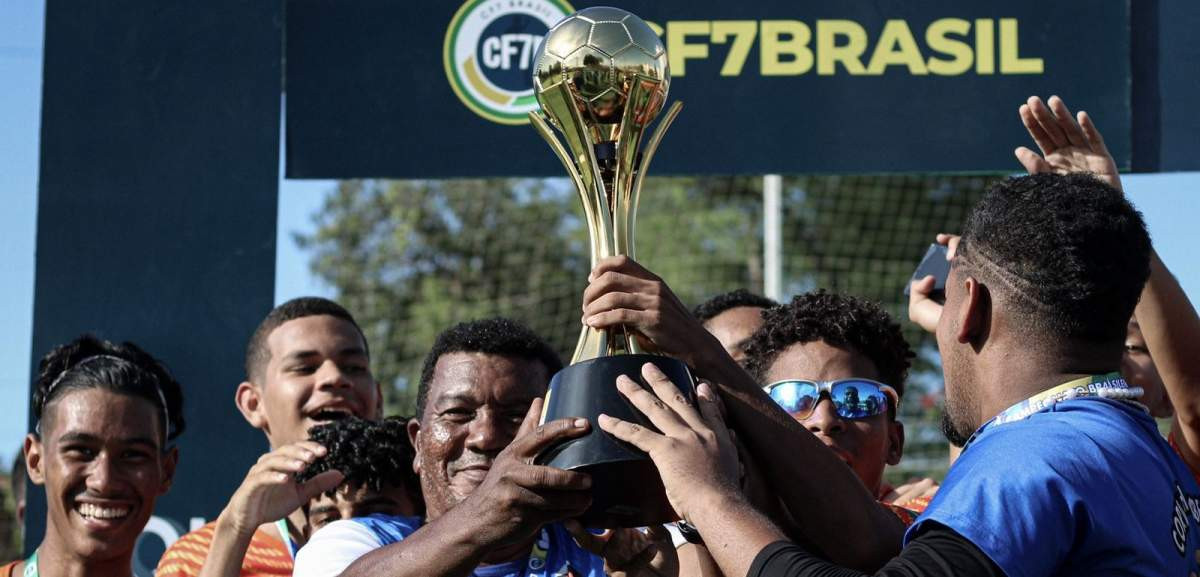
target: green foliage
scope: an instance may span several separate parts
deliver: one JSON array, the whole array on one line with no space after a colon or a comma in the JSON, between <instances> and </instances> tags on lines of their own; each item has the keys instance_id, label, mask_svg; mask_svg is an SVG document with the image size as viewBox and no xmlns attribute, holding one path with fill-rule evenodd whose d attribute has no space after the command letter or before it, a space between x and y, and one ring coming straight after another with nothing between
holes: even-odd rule
<instances>
[{"instance_id":1,"label":"green foliage","mask_svg":"<svg viewBox=\"0 0 1200 577\"><path fill-rule=\"evenodd\" d=\"M22 529L17 518L15 497L11 489L10 477L6 474L0 474L0 526L0 563L5 563L22 558Z\"/></svg>"},{"instance_id":2,"label":"green foliage","mask_svg":"<svg viewBox=\"0 0 1200 577\"><path fill-rule=\"evenodd\" d=\"M518 317L557 343L566 342L572 322L564 317L543 314L547 302L560 302L568 295L581 294L589 266L583 251L586 235L565 191L535 180L480 180L470 181L344 181L328 196L323 211L314 216L318 228L314 235L295 239L301 247L312 250L314 273L337 288L340 301L357 315L371 344L375 375L394 389L387 402L390 411L411 415L422 359L438 332L456 322L491 315Z\"/></svg>"},{"instance_id":3,"label":"green foliage","mask_svg":"<svg viewBox=\"0 0 1200 577\"><path fill-rule=\"evenodd\" d=\"M526 322L568 358L578 339L581 298L590 265L580 203L565 180L490 179L442 181L344 181L330 193L315 220L316 232L295 240L311 253L314 274L335 287L340 301L357 315L371 343L375 374L393 389L388 396L389 413L411 414L422 360L437 333L456 322L493 315L511 316ZM906 298L902 292L916 264L937 232L954 232L989 180L981 176L810 176L785 178L783 220L785 296L820 287L864 296L882 303L904 325L906 336L921 353L901 413L910 430L906 461L914 466L897 475L937 473L945 468L945 444L936 432L937 404L940 400L940 368L931 339L906 320ZM694 305L714 295L740 287L761 290L763 276L761 179L757 177L648 178L638 210L635 246L638 261L662 276L686 304Z\"/></svg>"}]
</instances>

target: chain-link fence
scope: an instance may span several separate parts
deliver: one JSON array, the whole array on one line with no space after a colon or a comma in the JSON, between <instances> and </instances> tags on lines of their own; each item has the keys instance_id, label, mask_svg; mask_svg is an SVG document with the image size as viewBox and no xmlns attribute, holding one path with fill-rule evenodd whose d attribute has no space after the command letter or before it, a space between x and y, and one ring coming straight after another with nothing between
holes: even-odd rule
<instances>
[{"instance_id":1,"label":"chain-link fence","mask_svg":"<svg viewBox=\"0 0 1200 577\"><path fill-rule=\"evenodd\" d=\"M314 218L315 232L296 240L313 255L313 271L336 289L339 299L356 313L371 343L377 377L391 385L390 412L411 414L420 364L437 333L455 322L494 315L512 316L527 323L569 357L577 339L588 266L587 234L575 194L563 180L491 179L443 181L343 181L332 191ZM995 176L786 176L782 193L782 284L784 297L819 287L877 300L899 320L919 357L901 410L908 434L904 462L889 475L894 482L915 475L940 475L946 469L946 447L937 426L941 391L940 368L932 339L907 321L903 287L937 231L957 231L967 211ZM742 287L761 293L764 278L762 179L755 177L649 178L638 211L636 243L637 260L664 278L686 304L693 305L716 294Z\"/></svg>"}]
</instances>

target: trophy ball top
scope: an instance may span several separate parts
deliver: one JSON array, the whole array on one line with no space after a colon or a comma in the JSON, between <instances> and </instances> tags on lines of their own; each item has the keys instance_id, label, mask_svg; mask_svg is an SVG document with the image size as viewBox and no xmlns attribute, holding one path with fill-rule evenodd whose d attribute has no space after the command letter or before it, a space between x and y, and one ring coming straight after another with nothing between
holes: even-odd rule
<instances>
[{"instance_id":1,"label":"trophy ball top","mask_svg":"<svg viewBox=\"0 0 1200 577\"><path fill-rule=\"evenodd\" d=\"M661 40L645 21L630 12L613 7L589 7L566 17L549 30L536 55L534 75L535 93L544 113L550 122L561 129L564 120L548 102L547 94L565 84L574 105L586 124L616 124L621 122L627 105L637 106L635 117L641 125L649 124L661 110L667 94L670 77L665 48ZM642 84L641 97L630 103L636 84Z\"/></svg>"}]
</instances>

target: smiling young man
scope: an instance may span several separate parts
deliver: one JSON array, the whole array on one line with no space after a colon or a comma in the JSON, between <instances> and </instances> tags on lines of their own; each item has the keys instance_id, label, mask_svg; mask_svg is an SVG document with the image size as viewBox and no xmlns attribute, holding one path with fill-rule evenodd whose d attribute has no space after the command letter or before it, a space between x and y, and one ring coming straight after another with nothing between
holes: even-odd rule
<instances>
[{"instance_id":1,"label":"smiling young man","mask_svg":"<svg viewBox=\"0 0 1200 577\"><path fill-rule=\"evenodd\" d=\"M52 351L41 361L32 401L37 427L25 440L23 452L31 482L45 487L47 500L46 533L31 558L0 567L0 575L129 576L136 540L152 514L156 500L170 488L179 453L172 442L184 429L181 388L160 363L130 342L120 345L85 336Z\"/></svg>"},{"instance_id":2,"label":"smiling young man","mask_svg":"<svg viewBox=\"0 0 1200 577\"><path fill-rule=\"evenodd\" d=\"M293 459L311 460L315 449L302 446L311 427L352 415L369 419L377 418L383 406L380 387L371 374L367 341L353 317L341 306L327 299L307 297L291 300L270 311L249 340L246 358L247 379L236 388L235 403L248 423L264 432L274 452L281 457L291 451ZM218 520L183 536L165 552L155 573L160 577L192 577L199 574L212 541L225 537L246 545L241 575L291 575L295 551L304 543L307 521L303 511L296 510L282 519L261 519L259 504L253 499L240 499L238 493ZM242 486L248 490L251 478Z\"/></svg>"}]
</instances>

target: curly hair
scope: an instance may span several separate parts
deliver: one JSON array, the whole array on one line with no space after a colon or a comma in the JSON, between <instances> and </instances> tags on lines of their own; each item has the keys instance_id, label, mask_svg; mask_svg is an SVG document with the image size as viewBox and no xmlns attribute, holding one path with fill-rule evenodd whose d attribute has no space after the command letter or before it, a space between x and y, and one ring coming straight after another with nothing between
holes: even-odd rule
<instances>
[{"instance_id":1,"label":"curly hair","mask_svg":"<svg viewBox=\"0 0 1200 577\"><path fill-rule=\"evenodd\" d=\"M691 314L701 323L705 323L728 310L741 307L750 307L768 309L779 305L774 300L750 292L743 287L733 291L720 294L696 306Z\"/></svg>"},{"instance_id":2,"label":"curly hair","mask_svg":"<svg viewBox=\"0 0 1200 577\"><path fill-rule=\"evenodd\" d=\"M97 388L145 399L158 409L165 422L161 423L165 441L175 440L185 429L182 388L163 364L135 344L128 342L118 344L85 334L68 343L54 348L40 360L32 395L33 412L38 421L39 433L48 407L70 391Z\"/></svg>"},{"instance_id":3,"label":"curly hair","mask_svg":"<svg viewBox=\"0 0 1200 577\"><path fill-rule=\"evenodd\" d=\"M345 474L343 485L357 488L364 486L378 492L387 487L402 487L412 495L414 504L421 503L418 478L412 469L415 453L406 430L408 417L392 416L376 422L353 416L311 427L310 440L327 448L326 455L319 458L297 475L298 482L304 482L328 470L336 470ZM325 493L332 497L337 489Z\"/></svg>"},{"instance_id":4,"label":"curly hair","mask_svg":"<svg viewBox=\"0 0 1200 577\"><path fill-rule=\"evenodd\" d=\"M1010 178L995 184L973 209L966 220L954 265L966 274L980 276L1018 318L1030 337L1055 342L1065 339L1081 341L1115 343L1121 341L1149 273L1151 243L1142 216L1121 193L1088 173L1040 174Z\"/></svg>"},{"instance_id":5,"label":"curly hair","mask_svg":"<svg viewBox=\"0 0 1200 577\"><path fill-rule=\"evenodd\" d=\"M834 347L849 349L866 356L875 366L880 376L880 381L891 386L902 396L907 375L914 354L904 338L899 325L877 304L860 298L818 290L798 295L789 303L769 309L763 313L764 325L750 338L746 348L746 368L761 383L780 354L793 344L822 341Z\"/></svg>"},{"instance_id":6,"label":"curly hair","mask_svg":"<svg viewBox=\"0 0 1200 577\"><path fill-rule=\"evenodd\" d=\"M425 358L417 393L416 412L418 420L423 415L429 388L438 360L444 355L459 352L476 352L510 357L539 362L546 368L548 377L563 369L563 364L557 353L540 337L529 328L515 320L499 317L459 323L439 334L432 348Z\"/></svg>"}]
</instances>

